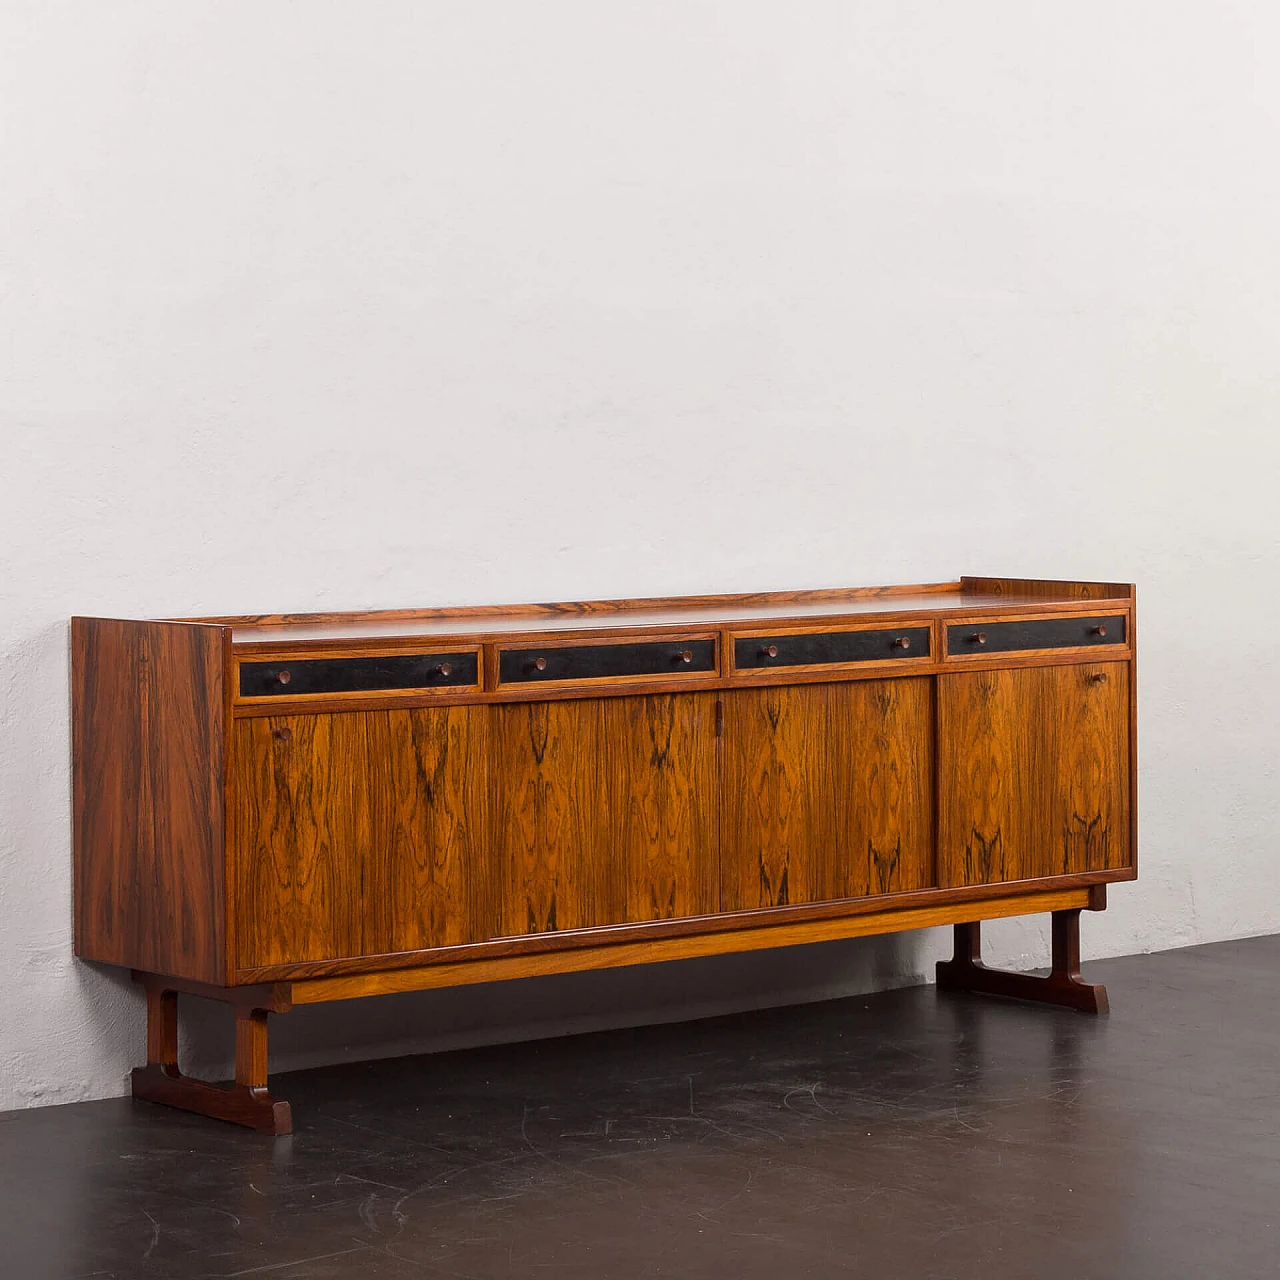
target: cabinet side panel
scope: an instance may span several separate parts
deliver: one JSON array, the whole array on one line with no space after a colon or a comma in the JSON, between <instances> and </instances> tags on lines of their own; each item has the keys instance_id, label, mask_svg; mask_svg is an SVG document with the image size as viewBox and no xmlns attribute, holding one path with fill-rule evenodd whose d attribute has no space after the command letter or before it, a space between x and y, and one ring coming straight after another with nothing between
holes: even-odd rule
<instances>
[{"instance_id":1,"label":"cabinet side panel","mask_svg":"<svg viewBox=\"0 0 1280 1280\"><path fill-rule=\"evenodd\" d=\"M76 953L82 957L215 984L225 981L225 898L223 818L225 630L217 626L77 618L72 620L73 837Z\"/></svg>"}]
</instances>

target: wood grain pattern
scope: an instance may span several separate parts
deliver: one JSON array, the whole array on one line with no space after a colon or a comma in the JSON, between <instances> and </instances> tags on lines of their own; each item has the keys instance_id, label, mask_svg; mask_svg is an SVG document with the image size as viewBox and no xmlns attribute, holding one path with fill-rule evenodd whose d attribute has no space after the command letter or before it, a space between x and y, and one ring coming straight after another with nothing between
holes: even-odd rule
<instances>
[{"instance_id":1,"label":"wood grain pattern","mask_svg":"<svg viewBox=\"0 0 1280 1280\"><path fill-rule=\"evenodd\" d=\"M828 686L825 690L830 713L830 745L835 763L835 827L846 853L835 880L836 896L849 898L919 889L933 885L934 728L933 683L928 678Z\"/></svg>"},{"instance_id":2,"label":"wood grain pattern","mask_svg":"<svg viewBox=\"0 0 1280 1280\"><path fill-rule=\"evenodd\" d=\"M1134 591L1131 584L1080 581L1004 578L961 577L961 585L963 592L1028 599L1082 600L1131 599Z\"/></svg>"},{"instance_id":3,"label":"wood grain pattern","mask_svg":"<svg viewBox=\"0 0 1280 1280\"><path fill-rule=\"evenodd\" d=\"M796 629L815 624L838 630L860 624L895 626L942 616L960 618L983 612L1035 609L1045 612L1079 610L1090 597L1058 597L1053 592L986 594L959 591L871 596L850 595L833 600L780 602L776 607L740 602L708 607L694 602L685 607L648 612L565 611L559 614L518 614L480 617L374 615L314 623L234 623L233 642L236 656L269 656L286 647L293 655L355 652L370 644L391 648L415 647L427 643L459 647L479 642L524 647L533 637L537 643L574 639L645 639L697 634L732 627Z\"/></svg>"},{"instance_id":4,"label":"wood grain pattern","mask_svg":"<svg viewBox=\"0 0 1280 1280\"><path fill-rule=\"evenodd\" d=\"M455 708L437 713L389 715L371 727L370 758L384 757L391 763L388 791L379 797L378 828L388 833L386 885L395 909L387 920L389 951L412 950L432 938L430 945L456 945L493 936L499 928L498 904L490 854L489 711Z\"/></svg>"},{"instance_id":5,"label":"wood grain pattern","mask_svg":"<svg viewBox=\"0 0 1280 1280\"><path fill-rule=\"evenodd\" d=\"M1133 719L1126 653L1107 654L1125 689L1104 716L1097 654L996 655L990 672L1026 692L1005 708L988 698L975 713L1001 741L993 762L973 755L969 777L944 767L943 810L964 787L987 841L968 840L961 869L944 849L941 879L932 872L930 818L934 783L932 690L956 679L935 663L899 676L779 671L772 687L720 676L676 697L647 686L582 692L530 687L523 704L485 704L497 691L471 690L459 704L396 705L373 694L354 707L274 705L260 719L227 717L227 677L203 702L218 701L218 725L237 745L227 749L230 856L222 856L221 757L208 759L215 795L207 824L192 818L196 782L162 798L131 762L157 754L150 739L116 759L102 744L132 712L99 676L76 679L76 758L91 761L99 776L77 792L77 843L119 850L150 892L159 823L203 829L213 863L213 908L187 911L223 957L184 969L159 953L177 928L128 919L141 948L99 953L147 969L228 982L309 965L412 965L416 957L501 944L536 951L541 941L629 927L721 931L720 912L856 911L867 896L1039 884L1057 877L1132 878ZM1133 596L1118 585L969 579L932 587L538 606L516 611L526 629L590 628L593 638L672 638L671 617L723 616L809 614L802 631L837 609L861 616L925 617L937 637L958 608L967 615L1023 617L1082 611L1085 599ZM153 699L140 657L108 653L111 628L138 628L151 646L167 633L215 638L196 663L215 682L240 652L219 627L76 621L77 636L102 628L96 662L124 667L138 707ZM491 679L500 637L473 628L503 625L510 614L482 608L362 616L375 630L395 617L469 623ZM1022 791L1021 821L1056 810L1056 856L1007 821L985 822L1006 801L1000 787ZM1045 717L1046 682L1088 681L1090 698L1062 701ZM77 931L100 907L77 856ZM397 651L404 639L345 640L325 630L334 651ZM1110 841L1115 794L1130 832L1121 856ZM729 739L716 739L712 707L727 705ZM161 700L192 703L199 678ZM1117 726L1130 745L1119 764L1112 754ZM103 797L134 796L121 812ZM978 682L989 673L985 666L965 669ZM152 831L134 829L145 811ZM1127 693L1130 715L1115 716ZM199 720L186 706L178 722ZM181 893L200 885L184 875Z\"/></svg>"},{"instance_id":6,"label":"wood grain pattern","mask_svg":"<svg viewBox=\"0 0 1280 1280\"><path fill-rule=\"evenodd\" d=\"M723 911L738 911L922 888L932 883L933 724L931 682L926 679L904 679L738 690L725 696L723 835L721 853Z\"/></svg>"},{"instance_id":7,"label":"wood grain pattern","mask_svg":"<svg viewBox=\"0 0 1280 1280\"><path fill-rule=\"evenodd\" d=\"M1132 866L1110 870L970 886L920 889L865 897L760 909L601 926L578 930L494 938L484 942L428 950L366 955L335 960L242 969L234 977L243 984L275 984L282 988L302 979L379 972L449 963L544 954L553 951L610 946L623 942L653 942L796 923L806 925L824 921L892 911L910 911L1083 887L1091 893L1090 909L1105 909L1106 884L1130 881L1137 878Z\"/></svg>"},{"instance_id":8,"label":"wood grain pattern","mask_svg":"<svg viewBox=\"0 0 1280 1280\"><path fill-rule=\"evenodd\" d=\"M485 844L487 804L485 757L489 712L482 708L452 707L243 720L235 725L230 819L237 883L236 919L241 968L477 941L493 935L497 917Z\"/></svg>"},{"instance_id":9,"label":"wood grain pattern","mask_svg":"<svg viewBox=\"0 0 1280 1280\"><path fill-rule=\"evenodd\" d=\"M624 869L622 921L646 921L702 915L717 910L719 895L718 822L718 780L715 729L715 697L707 695L671 695L614 700L602 703L609 830L612 836L611 854Z\"/></svg>"},{"instance_id":10,"label":"wood grain pattern","mask_svg":"<svg viewBox=\"0 0 1280 1280\"><path fill-rule=\"evenodd\" d=\"M1011 598L1072 600L1128 597L1132 589L1126 584L983 577L966 577L950 582L671 597L661 597L503 605L212 616L184 620L234 626L237 642L287 631L320 639L347 631L362 634L455 630L469 622L486 631L560 625L569 627L617 616L624 624L652 626L717 618L725 621L751 617L838 613L846 604L854 614L876 608L882 600L903 608L965 607L965 597L980 594Z\"/></svg>"},{"instance_id":11,"label":"wood grain pattern","mask_svg":"<svg viewBox=\"0 0 1280 1280\"><path fill-rule=\"evenodd\" d=\"M226 975L223 825L223 780L227 630L214 626L76 618L72 620L72 716L75 949L80 957L210 982L223 981Z\"/></svg>"},{"instance_id":12,"label":"wood grain pattern","mask_svg":"<svg viewBox=\"0 0 1280 1280\"><path fill-rule=\"evenodd\" d=\"M606 801L600 767L603 732L602 703L595 699L577 702L537 703L496 710L493 759L496 825L492 849L498 865L501 933L510 935L571 929L620 919L622 898L619 876L610 864Z\"/></svg>"},{"instance_id":13,"label":"wood grain pattern","mask_svg":"<svg viewBox=\"0 0 1280 1280\"><path fill-rule=\"evenodd\" d=\"M367 852L367 837L358 830L367 811L362 770L352 778L343 768L353 755L362 764L363 719L330 716L237 722L233 739L232 792L228 815L231 850L237 871L236 916L240 965L333 957L354 953L361 946L361 863Z\"/></svg>"},{"instance_id":14,"label":"wood grain pattern","mask_svg":"<svg viewBox=\"0 0 1280 1280\"><path fill-rule=\"evenodd\" d=\"M1130 861L1129 728L1129 671L1126 663L1094 663L1065 666L970 672L939 677L939 883L943 886L968 885L1126 867Z\"/></svg>"},{"instance_id":15,"label":"wood grain pattern","mask_svg":"<svg viewBox=\"0 0 1280 1280\"><path fill-rule=\"evenodd\" d=\"M1078 910L1105 906L1105 883L1135 878L1133 588L1118 584L968 578L934 586L365 614L267 615L202 625L74 619L72 629L77 952L132 967L148 992L148 1065L133 1073L133 1094L275 1133L289 1132L290 1109L267 1091L267 1015L301 1003L645 963L957 923L957 959L940 970L940 982L1100 1009L1106 996L1078 981ZM422 649L422 635L480 651L476 685L466 688L282 696L261 707L232 698L234 664L243 657L395 656ZM903 625L929 629L930 652L869 671L834 665L735 671L735 635L775 636ZM722 661L691 680L648 665L574 668L574 681L501 686L500 649L714 639ZM1130 645L996 653L953 663L941 645L949 622L1091 616L1101 607L1126 615ZM176 991L228 1001L237 1010L236 1083L227 1090L181 1076L177 1066ZM979 964L977 920L1053 911L1054 973L1049 980L991 973Z\"/></svg>"},{"instance_id":16,"label":"wood grain pattern","mask_svg":"<svg viewBox=\"0 0 1280 1280\"><path fill-rule=\"evenodd\" d=\"M146 1011L147 1062L176 1069L178 1064L178 1042L177 991L148 988L146 992Z\"/></svg>"},{"instance_id":17,"label":"wood grain pattern","mask_svg":"<svg viewBox=\"0 0 1280 1280\"><path fill-rule=\"evenodd\" d=\"M834 897L834 867L838 856L835 826L833 760L828 748L828 720L824 687L785 687L735 692L725 696L722 874L721 909L729 911L812 902Z\"/></svg>"},{"instance_id":18,"label":"wood grain pattern","mask_svg":"<svg viewBox=\"0 0 1280 1280\"><path fill-rule=\"evenodd\" d=\"M250 1009L237 1010L235 1045L235 1081L248 1088L265 1089L268 1075L268 1056L267 1011Z\"/></svg>"},{"instance_id":19,"label":"wood grain pattern","mask_svg":"<svg viewBox=\"0 0 1280 1280\"><path fill-rule=\"evenodd\" d=\"M1060 889L1040 893L948 903L913 909L896 909L815 921L738 929L717 935L698 934L643 942L623 942L576 950L563 950L485 960L444 963L403 970L312 979L288 984L294 1005L560 973L586 971L867 936L964 922L1088 907L1089 889Z\"/></svg>"},{"instance_id":20,"label":"wood grain pattern","mask_svg":"<svg viewBox=\"0 0 1280 1280\"><path fill-rule=\"evenodd\" d=\"M689 695L534 703L496 708L493 765L495 827L493 845L502 887L501 928L505 935L534 934L705 911L713 899L716 817L714 697Z\"/></svg>"},{"instance_id":21,"label":"wood grain pattern","mask_svg":"<svg viewBox=\"0 0 1280 1280\"><path fill-rule=\"evenodd\" d=\"M480 620L515 618L551 620L624 613L660 614L742 607L760 610L776 610L789 605L824 605L960 592L960 581L942 583L713 594L583 601L392 609L365 611L332 611L244 615L207 616L183 621L244 627L321 626L351 623Z\"/></svg>"}]
</instances>

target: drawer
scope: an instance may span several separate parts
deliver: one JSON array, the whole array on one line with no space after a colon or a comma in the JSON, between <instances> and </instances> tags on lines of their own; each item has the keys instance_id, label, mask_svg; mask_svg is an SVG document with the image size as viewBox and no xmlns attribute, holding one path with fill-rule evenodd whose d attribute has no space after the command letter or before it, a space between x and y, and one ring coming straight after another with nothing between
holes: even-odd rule
<instances>
[{"instance_id":1,"label":"drawer","mask_svg":"<svg viewBox=\"0 0 1280 1280\"><path fill-rule=\"evenodd\" d=\"M404 654L384 656L295 659L284 658L276 661L241 662L239 669L239 693L242 698L253 698L326 694L346 694L470 687L478 685L478 652L473 650L457 653Z\"/></svg>"},{"instance_id":2,"label":"drawer","mask_svg":"<svg viewBox=\"0 0 1280 1280\"><path fill-rule=\"evenodd\" d=\"M770 636L734 637L734 668L740 671L816 665L837 665L928 657L930 653L930 628L926 626L894 629L812 633Z\"/></svg>"},{"instance_id":3,"label":"drawer","mask_svg":"<svg viewBox=\"0 0 1280 1280\"><path fill-rule=\"evenodd\" d=\"M1126 617L1122 615L1065 617L987 623L981 622L952 623L947 626L947 653L949 657L966 656L981 656L992 653L1069 648L1123 646L1127 641Z\"/></svg>"},{"instance_id":4,"label":"drawer","mask_svg":"<svg viewBox=\"0 0 1280 1280\"><path fill-rule=\"evenodd\" d=\"M581 645L558 645L502 650L499 660L499 685L533 684L547 682L633 677L661 678L693 674L714 674L716 670L715 642L709 639Z\"/></svg>"}]
</instances>

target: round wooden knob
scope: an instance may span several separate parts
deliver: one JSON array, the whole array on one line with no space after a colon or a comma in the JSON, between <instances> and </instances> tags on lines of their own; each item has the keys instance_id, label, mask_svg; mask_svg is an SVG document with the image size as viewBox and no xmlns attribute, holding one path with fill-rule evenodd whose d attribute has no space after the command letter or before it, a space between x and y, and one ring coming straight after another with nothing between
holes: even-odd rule
<instances>
[{"instance_id":1,"label":"round wooden knob","mask_svg":"<svg viewBox=\"0 0 1280 1280\"><path fill-rule=\"evenodd\" d=\"M987 634L984 632L978 632L971 637L972 641L980 645L985 645L987 642Z\"/></svg>"},{"instance_id":2,"label":"round wooden knob","mask_svg":"<svg viewBox=\"0 0 1280 1280\"><path fill-rule=\"evenodd\" d=\"M290 683L291 679L291 672L286 669L278 672L276 678L277 682L282 685L286 685Z\"/></svg>"},{"instance_id":3,"label":"round wooden knob","mask_svg":"<svg viewBox=\"0 0 1280 1280\"><path fill-rule=\"evenodd\" d=\"M1105 637L1107 634L1107 627L1102 624L1092 627L1092 634L1096 635L1100 637Z\"/></svg>"},{"instance_id":4,"label":"round wooden knob","mask_svg":"<svg viewBox=\"0 0 1280 1280\"><path fill-rule=\"evenodd\" d=\"M442 662L436 667L436 671L441 677L448 678L452 673L453 668L451 664L447 662Z\"/></svg>"},{"instance_id":5,"label":"round wooden knob","mask_svg":"<svg viewBox=\"0 0 1280 1280\"><path fill-rule=\"evenodd\" d=\"M771 644L760 649L761 656L771 658L776 658L778 654L777 645Z\"/></svg>"},{"instance_id":6,"label":"round wooden knob","mask_svg":"<svg viewBox=\"0 0 1280 1280\"><path fill-rule=\"evenodd\" d=\"M911 643L910 637L904 636L897 638L893 641L893 647L903 650L909 650Z\"/></svg>"},{"instance_id":7,"label":"round wooden knob","mask_svg":"<svg viewBox=\"0 0 1280 1280\"><path fill-rule=\"evenodd\" d=\"M1092 673L1089 678L1091 683L1098 684L1106 683L1108 677L1106 673L1099 672L1097 673Z\"/></svg>"},{"instance_id":8,"label":"round wooden knob","mask_svg":"<svg viewBox=\"0 0 1280 1280\"><path fill-rule=\"evenodd\" d=\"M536 657L532 663L532 667L539 672L545 671L547 664L545 657Z\"/></svg>"},{"instance_id":9,"label":"round wooden knob","mask_svg":"<svg viewBox=\"0 0 1280 1280\"><path fill-rule=\"evenodd\" d=\"M693 654L691 650L680 650L676 655L676 659L684 663L691 663L693 658Z\"/></svg>"}]
</instances>

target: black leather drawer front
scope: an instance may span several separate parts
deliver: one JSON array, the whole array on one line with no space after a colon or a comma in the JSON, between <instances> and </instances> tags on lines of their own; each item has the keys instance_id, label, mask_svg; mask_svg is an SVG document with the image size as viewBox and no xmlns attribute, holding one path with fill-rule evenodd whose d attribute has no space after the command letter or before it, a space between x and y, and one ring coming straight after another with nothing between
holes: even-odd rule
<instances>
[{"instance_id":1,"label":"black leather drawer front","mask_svg":"<svg viewBox=\"0 0 1280 1280\"><path fill-rule=\"evenodd\" d=\"M925 627L887 630L817 633L762 637L736 638L734 651L735 669L742 670L781 668L809 665L852 663L926 657L930 654L930 629Z\"/></svg>"},{"instance_id":2,"label":"black leather drawer front","mask_svg":"<svg viewBox=\"0 0 1280 1280\"><path fill-rule=\"evenodd\" d=\"M356 693L475 686L478 672L477 655L475 651L453 654L403 655L358 658L354 657L240 663L240 697L289 696L326 693Z\"/></svg>"},{"instance_id":3,"label":"black leather drawer front","mask_svg":"<svg viewBox=\"0 0 1280 1280\"><path fill-rule=\"evenodd\" d=\"M536 648L502 651L499 662L500 684L514 684L636 676L658 677L715 671L715 648L713 639L702 640L629 643Z\"/></svg>"},{"instance_id":4,"label":"black leather drawer front","mask_svg":"<svg viewBox=\"0 0 1280 1280\"><path fill-rule=\"evenodd\" d=\"M1075 617L992 623L974 623L952 624L947 627L947 651L949 656L976 656L1017 651L1094 646L1123 646L1127 640L1125 615L1113 616Z\"/></svg>"}]
</instances>

